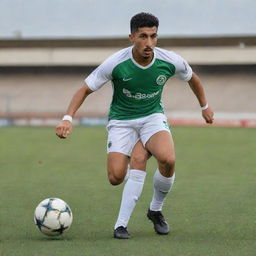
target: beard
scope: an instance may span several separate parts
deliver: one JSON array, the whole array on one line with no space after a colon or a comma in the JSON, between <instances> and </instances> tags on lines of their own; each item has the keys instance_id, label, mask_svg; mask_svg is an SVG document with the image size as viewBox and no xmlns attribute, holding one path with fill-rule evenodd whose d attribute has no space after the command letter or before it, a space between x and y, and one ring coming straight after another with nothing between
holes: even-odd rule
<instances>
[{"instance_id":1,"label":"beard","mask_svg":"<svg viewBox=\"0 0 256 256\"><path fill-rule=\"evenodd\" d=\"M144 51L144 53L142 57L144 58L142 59L146 59L144 60L151 58L153 58L153 49L151 48L148 48L144 49L143 53Z\"/></svg>"},{"instance_id":2,"label":"beard","mask_svg":"<svg viewBox=\"0 0 256 256\"><path fill-rule=\"evenodd\" d=\"M151 58L153 56L141 56L144 57L142 58L146 60L147 59Z\"/></svg>"}]
</instances>

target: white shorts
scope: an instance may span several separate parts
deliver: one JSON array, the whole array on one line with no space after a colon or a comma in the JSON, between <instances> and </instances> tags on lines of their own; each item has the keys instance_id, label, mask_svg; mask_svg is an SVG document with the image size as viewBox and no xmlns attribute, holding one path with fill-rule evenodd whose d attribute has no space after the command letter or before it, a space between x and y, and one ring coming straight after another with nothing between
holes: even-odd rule
<instances>
[{"instance_id":1,"label":"white shorts","mask_svg":"<svg viewBox=\"0 0 256 256\"><path fill-rule=\"evenodd\" d=\"M136 119L128 120L110 120L107 126L108 134L107 148L107 152L118 152L130 156L133 148L140 139L144 146L151 136L160 131L166 131L170 132L169 126L165 115L161 113L156 113L150 115L146 117Z\"/></svg>"}]
</instances>

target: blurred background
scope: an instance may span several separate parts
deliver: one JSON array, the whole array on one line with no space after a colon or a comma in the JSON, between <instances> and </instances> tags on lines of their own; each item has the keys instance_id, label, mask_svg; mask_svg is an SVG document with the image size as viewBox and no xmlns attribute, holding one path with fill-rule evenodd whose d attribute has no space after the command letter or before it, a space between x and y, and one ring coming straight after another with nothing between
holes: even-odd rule
<instances>
[{"instance_id":1,"label":"blurred background","mask_svg":"<svg viewBox=\"0 0 256 256\"><path fill-rule=\"evenodd\" d=\"M135 14L141 12L150 12L158 17L160 21L158 46L174 51L179 54L189 62L194 71L198 73L204 85L209 102L215 112L215 124L223 126L235 126L256 127L256 32L255 19L256 2L252 0L210 0L206 1L192 0L150 0L146 1L138 0L113 0L103 1L81 0L0 0L0 126L13 125L56 125L64 113L72 96L81 85L88 74L110 55L118 50L130 45L128 38L130 18ZM174 78L169 80L165 88L163 98L167 115L172 124L185 125L203 125L200 108L196 99L188 85ZM88 125L105 124L112 93L111 83L107 83L101 90L88 97L76 116L76 124L83 124Z\"/></svg>"}]
</instances>

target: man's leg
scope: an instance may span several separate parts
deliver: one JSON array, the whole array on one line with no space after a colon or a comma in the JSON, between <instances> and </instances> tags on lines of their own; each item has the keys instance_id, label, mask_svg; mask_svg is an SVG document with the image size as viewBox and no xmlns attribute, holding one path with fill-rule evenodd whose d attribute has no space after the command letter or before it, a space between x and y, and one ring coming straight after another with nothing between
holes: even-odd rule
<instances>
[{"instance_id":1,"label":"man's leg","mask_svg":"<svg viewBox=\"0 0 256 256\"><path fill-rule=\"evenodd\" d=\"M129 157L126 155L121 153L115 152L110 152L109 151L107 160L108 172L108 178L110 183L115 186L121 184L125 178L128 170ZM128 232L126 228L126 226L118 226L120 227L115 227L114 232L114 237L117 238L124 239L128 239L130 238L130 234Z\"/></svg>"},{"instance_id":2,"label":"man's leg","mask_svg":"<svg viewBox=\"0 0 256 256\"><path fill-rule=\"evenodd\" d=\"M155 231L159 234L169 234L169 227L167 223L161 213L163 204L166 197L170 191L174 182L175 175L174 173L175 161L175 157L174 144L171 135L168 131L160 131L155 134L147 141L146 145L146 149L157 159L158 163L158 168L155 173L153 180L154 190L153 197L147 215L149 219L151 219L154 224Z\"/></svg>"},{"instance_id":3,"label":"man's leg","mask_svg":"<svg viewBox=\"0 0 256 256\"><path fill-rule=\"evenodd\" d=\"M148 151L157 159L160 173L165 177L168 178L172 177L174 175L175 159L175 153L173 140L171 135L170 132L164 131L159 131L150 138L147 142L145 146Z\"/></svg>"},{"instance_id":4,"label":"man's leg","mask_svg":"<svg viewBox=\"0 0 256 256\"><path fill-rule=\"evenodd\" d=\"M123 190L122 199L119 213L117 221L115 225L114 238L126 239L131 237L130 236L126 229L131 215L141 194L143 187L146 174L145 169L146 171L146 164L147 160L150 156L143 146L140 140L134 147L131 156L130 165L129 176Z\"/></svg>"},{"instance_id":5,"label":"man's leg","mask_svg":"<svg viewBox=\"0 0 256 256\"><path fill-rule=\"evenodd\" d=\"M128 165L129 161L129 157L126 155L122 153L115 152L112 152L108 153L107 161L108 175L109 182L113 185L118 185L122 183L124 179L127 172Z\"/></svg>"}]
</instances>

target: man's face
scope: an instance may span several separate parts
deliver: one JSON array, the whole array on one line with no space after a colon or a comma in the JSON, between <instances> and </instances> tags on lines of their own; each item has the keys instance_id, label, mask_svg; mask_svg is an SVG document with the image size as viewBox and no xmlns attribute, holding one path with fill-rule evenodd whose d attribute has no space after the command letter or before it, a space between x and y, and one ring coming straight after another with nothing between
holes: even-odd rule
<instances>
[{"instance_id":1,"label":"man's face","mask_svg":"<svg viewBox=\"0 0 256 256\"><path fill-rule=\"evenodd\" d=\"M133 49L135 55L140 58L147 59L152 59L153 55L153 50L157 43L157 27L153 26L155 27L144 27L140 28L135 32L128 36L134 46Z\"/></svg>"}]
</instances>

